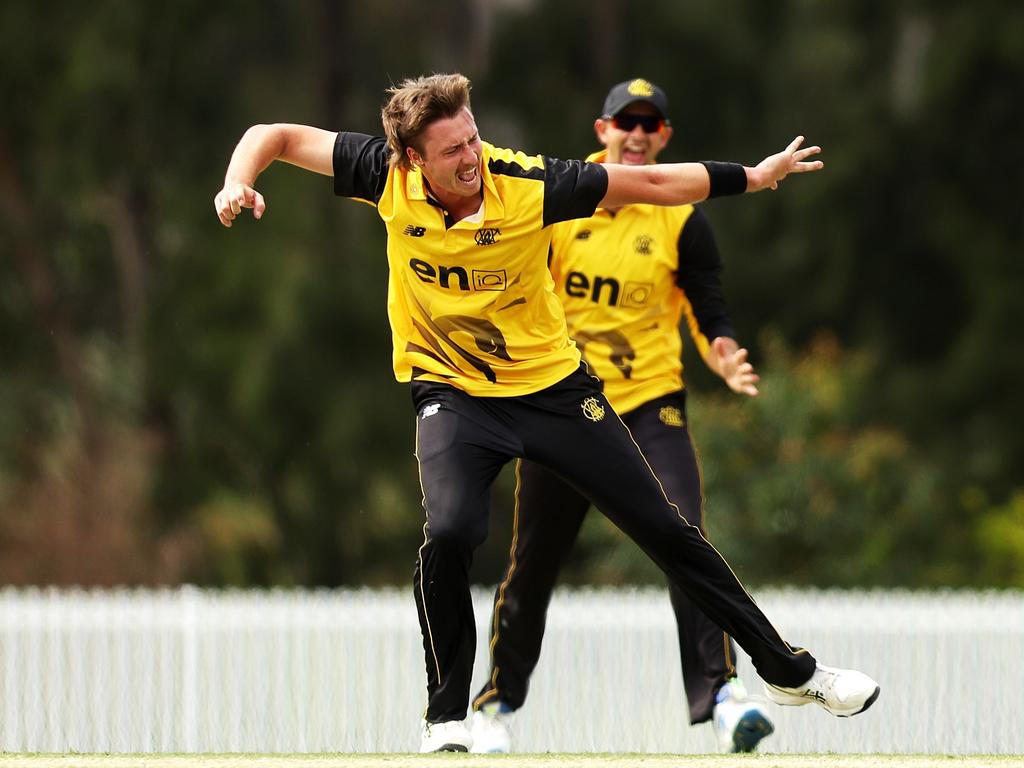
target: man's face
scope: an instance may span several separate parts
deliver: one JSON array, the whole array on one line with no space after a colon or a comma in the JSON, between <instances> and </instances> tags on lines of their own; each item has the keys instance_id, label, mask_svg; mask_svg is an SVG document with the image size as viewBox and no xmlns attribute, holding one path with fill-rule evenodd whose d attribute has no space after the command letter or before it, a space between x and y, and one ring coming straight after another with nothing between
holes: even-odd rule
<instances>
[{"instance_id":1,"label":"man's face","mask_svg":"<svg viewBox=\"0 0 1024 768\"><path fill-rule=\"evenodd\" d=\"M595 130L598 140L607 148L607 162L631 165L642 165L654 162L657 156L667 144L673 130L662 122L654 132L646 132L644 122L648 122L647 127L654 127L661 116L657 109L647 102L635 102L623 108L613 119L598 119L595 123ZM639 123L634 118L642 119Z\"/></svg>"},{"instance_id":2,"label":"man's face","mask_svg":"<svg viewBox=\"0 0 1024 768\"><path fill-rule=\"evenodd\" d=\"M411 148L407 151L412 162L420 167L434 195L441 199L451 196L468 197L480 195L481 186L480 164L482 152L481 142L475 121L468 108L464 108L456 117L440 119L429 125L421 137L422 154Z\"/></svg>"}]
</instances>

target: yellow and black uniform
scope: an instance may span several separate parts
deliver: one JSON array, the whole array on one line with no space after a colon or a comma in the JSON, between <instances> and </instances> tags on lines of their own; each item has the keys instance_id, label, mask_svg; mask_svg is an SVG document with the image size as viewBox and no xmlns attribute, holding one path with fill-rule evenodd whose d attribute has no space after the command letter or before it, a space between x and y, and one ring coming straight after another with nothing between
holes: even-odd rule
<instances>
[{"instance_id":1,"label":"yellow and black uniform","mask_svg":"<svg viewBox=\"0 0 1024 768\"><path fill-rule=\"evenodd\" d=\"M626 424L664 488L687 522L703 530L700 469L687 424L681 355L683 344L681 326L684 321L702 356L707 356L710 340L720 336L735 338L720 285L721 258L708 220L700 209L691 205L672 207L630 205L615 211L600 209L591 217L554 225L550 263L556 292L564 307L569 330L591 371L602 380L604 394ZM491 673L473 704L478 707L497 698L514 711L525 703L529 678L539 658L548 605L560 569L579 532L591 501L548 469L531 462L521 462L514 549L495 598L495 617L491 645ZM684 591L670 582L670 598L676 616L685 689L692 724L711 719L718 689L735 673L735 650L730 640L693 602ZM589 159L604 160L602 152Z\"/></svg>"},{"instance_id":2,"label":"yellow and black uniform","mask_svg":"<svg viewBox=\"0 0 1024 768\"><path fill-rule=\"evenodd\" d=\"M682 389L682 338L678 330L684 318L701 355L706 356L710 340L719 336L735 337L723 302L719 276L722 264L706 216L692 205L672 207L637 204L613 212L599 208L592 217L564 222L554 226L550 266L570 332L592 370L604 383L605 394L621 415L650 400ZM603 161L603 152L592 158Z\"/></svg>"},{"instance_id":3,"label":"yellow and black uniform","mask_svg":"<svg viewBox=\"0 0 1024 768\"><path fill-rule=\"evenodd\" d=\"M372 200L387 227L390 275L388 305L394 345L393 367L398 380L446 382L472 395L510 397L538 391L568 376L579 367L580 355L566 335L564 315L546 264L552 223L592 213L607 187L607 177L601 165L545 159L483 144L482 180L483 204L478 215L454 223L429 195L420 170L388 169L384 139L349 133L340 135L335 151L336 175L336 193Z\"/></svg>"},{"instance_id":4,"label":"yellow and black uniform","mask_svg":"<svg viewBox=\"0 0 1024 768\"><path fill-rule=\"evenodd\" d=\"M816 667L812 655L789 648L760 611L725 562L696 529L682 519L592 376L581 367L547 268L551 228L558 221L591 215L607 190L607 175L601 165L530 156L483 145L483 206L479 215L455 223L431 198L420 174L389 167L383 139L343 132L336 140L334 163L336 193L372 202L387 225L390 269L389 312L393 331L395 372L399 380L410 380L417 417L416 447L426 521L413 581L427 668L427 722L436 723L465 718L475 650L475 622L467 574L474 550L486 537L489 489L504 463L522 457L553 470L580 489L659 564L667 575L745 648L762 677L778 685L795 686L808 680Z\"/></svg>"}]
</instances>

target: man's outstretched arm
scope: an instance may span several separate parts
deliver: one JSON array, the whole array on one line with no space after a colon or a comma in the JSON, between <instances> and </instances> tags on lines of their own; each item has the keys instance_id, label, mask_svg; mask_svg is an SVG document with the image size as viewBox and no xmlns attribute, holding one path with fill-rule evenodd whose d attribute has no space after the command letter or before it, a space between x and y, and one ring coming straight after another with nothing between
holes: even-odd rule
<instances>
[{"instance_id":1,"label":"man's outstretched arm","mask_svg":"<svg viewBox=\"0 0 1024 768\"><path fill-rule=\"evenodd\" d=\"M817 146L799 148L805 138L799 135L785 150L767 157L752 168L730 163L687 163L634 166L607 163L608 187L599 207L616 207L633 203L647 203L661 205L678 205L700 201L712 196L773 189L790 173L802 173L822 169L823 163L819 160L806 160L822 150Z\"/></svg>"},{"instance_id":2,"label":"man's outstretched arm","mask_svg":"<svg viewBox=\"0 0 1024 768\"><path fill-rule=\"evenodd\" d=\"M333 155L336 133L309 126L292 124L274 124L270 125L256 125L247 130L234 150L225 175L224 186L214 197L215 210L222 224L228 228L244 208L251 208L256 219L261 218L266 208L264 197L252 187L257 177L276 159L328 176L333 176Z\"/></svg>"}]
</instances>

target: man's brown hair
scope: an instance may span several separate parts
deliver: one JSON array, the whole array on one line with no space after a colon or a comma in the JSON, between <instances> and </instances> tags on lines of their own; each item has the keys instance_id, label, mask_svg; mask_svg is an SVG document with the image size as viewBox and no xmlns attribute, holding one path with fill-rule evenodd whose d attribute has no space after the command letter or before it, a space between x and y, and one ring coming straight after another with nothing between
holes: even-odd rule
<instances>
[{"instance_id":1,"label":"man's brown hair","mask_svg":"<svg viewBox=\"0 0 1024 768\"><path fill-rule=\"evenodd\" d=\"M470 106L470 82L464 75L457 74L436 74L407 79L387 90L390 96L381 113L383 126L390 152L390 164L408 170L412 167L405 149L411 147L421 154L420 137L427 127L436 120L455 117L462 109Z\"/></svg>"}]
</instances>

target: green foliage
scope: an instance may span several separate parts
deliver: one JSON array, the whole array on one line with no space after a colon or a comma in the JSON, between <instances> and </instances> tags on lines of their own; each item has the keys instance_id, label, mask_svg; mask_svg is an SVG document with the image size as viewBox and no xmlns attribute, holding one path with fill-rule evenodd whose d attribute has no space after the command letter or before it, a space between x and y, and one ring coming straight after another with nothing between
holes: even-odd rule
<instances>
[{"instance_id":1,"label":"green foliage","mask_svg":"<svg viewBox=\"0 0 1024 768\"><path fill-rule=\"evenodd\" d=\"M474 107L486 138L557 156L584 156L594 145L591 125L609 83L642 74L668 88L676 133L665 160L716 157L754 161L799 131L825 147L826 173L787 183L781 193L707 204L726 262L726 291L736 326L765 378L762 397L747 403L711 390L698 364L688 365L693 423L706 468L709 524L716 540L744 576L757 581L834 585L1020 584L1018 526L1024 456L1020 301L1024 232L1013 170L1024 167L1024 148L1011 127L1021 123L1024 9L989 0L961 6L913 1L884 4L651 0L642 10L618 3L445 3L431 10L430 34L407 32L423 9L411 2L357 6L321 0L300 4L73 2L0 3L0 579L19 583L383 584L407 581L423 525L408 392L391 380L383 233L371 209L332 198L330 181L287 167L272 167L259 180L269 206L265 220L220 228L211 205L232 147L248 124L284 120L374 132L384 87L406 75L460 68L474 79ZM628 542L615 542L595 515L572 559L574 580L658 579ZM479 554L476 578L495 579L507 549L511 489L506 477L494 490L493 538Z\"/></svg>"},{"instance_id":2,"label":"green foliage","mask_svg":"<svg viewBox=\"0 0 1024 768\"><path fill-rule=\"evenodd\" d=\"M864 421L875 392L882 383L877 363L865 354L843 354L832 338L818 338L802 355L793 355L776 335L763 342L767 361L762 368L761 396L749 401L719 397L697 400L691 411L695 435L703 454L707 524L711 537L745 578L758 583L773 582L827 586L941 584L931 561L932 537L923 534L929 523L926 515L940 500L937 475L906 436L893 428Z\"/></svg>"},{"instance_id":3,"label":"green foliage","mask_svg":"<svg viewBox=\"0 0 1024 768\"><path fill-rule=\"evenodd\" d=\"M832 336L820 336L801 354L794 354L777 334L768 332L762 342L766 361L760 368L760 396L749 400L728 392L692 393L688 403L690 429L701 457L706 527L710 538L746 582L848 587L886 585L933 586L965 579L955 567L957 554L942 551L948 530L929 535L927 515L941 499L940 480L912 443L896 429L863 423L878 382L877 364L868 354L843 352ZM591 520L586 525L584 540L595 553L611 545L616 553L606 561L642 580L658 579L631 542ZM615 580L606 566L604 577Z\"/></svg>"},{"instance_id":4,"label":"green foliage","mask_svg":"<svg viewBox=\"0 0 1024 768\"><path fill-rule=\"evenodd\" d=\"M1019 588L1024 587L1024 490L1017 490L1006 504L984 512L976 529L979 546L984 556L984 577L992 583Z\"/></svg>"},{"instance_id":5,"label":"green foliage","mask_svg":"<svg viewBox=\"0 0 1024 768\"><path fill-rule=\"evenodd\" d=\"M280 536L271 511L260 499L244 499L236 497L223 497L208 500L194 511L195 525L201 537L201 547L204 554L203 570L207 573L200 572L200 580L231 586L243 586L256 582L268 581L267 574L258 573L261 569L279 562Z\"/></svg>"}]
</instances>

